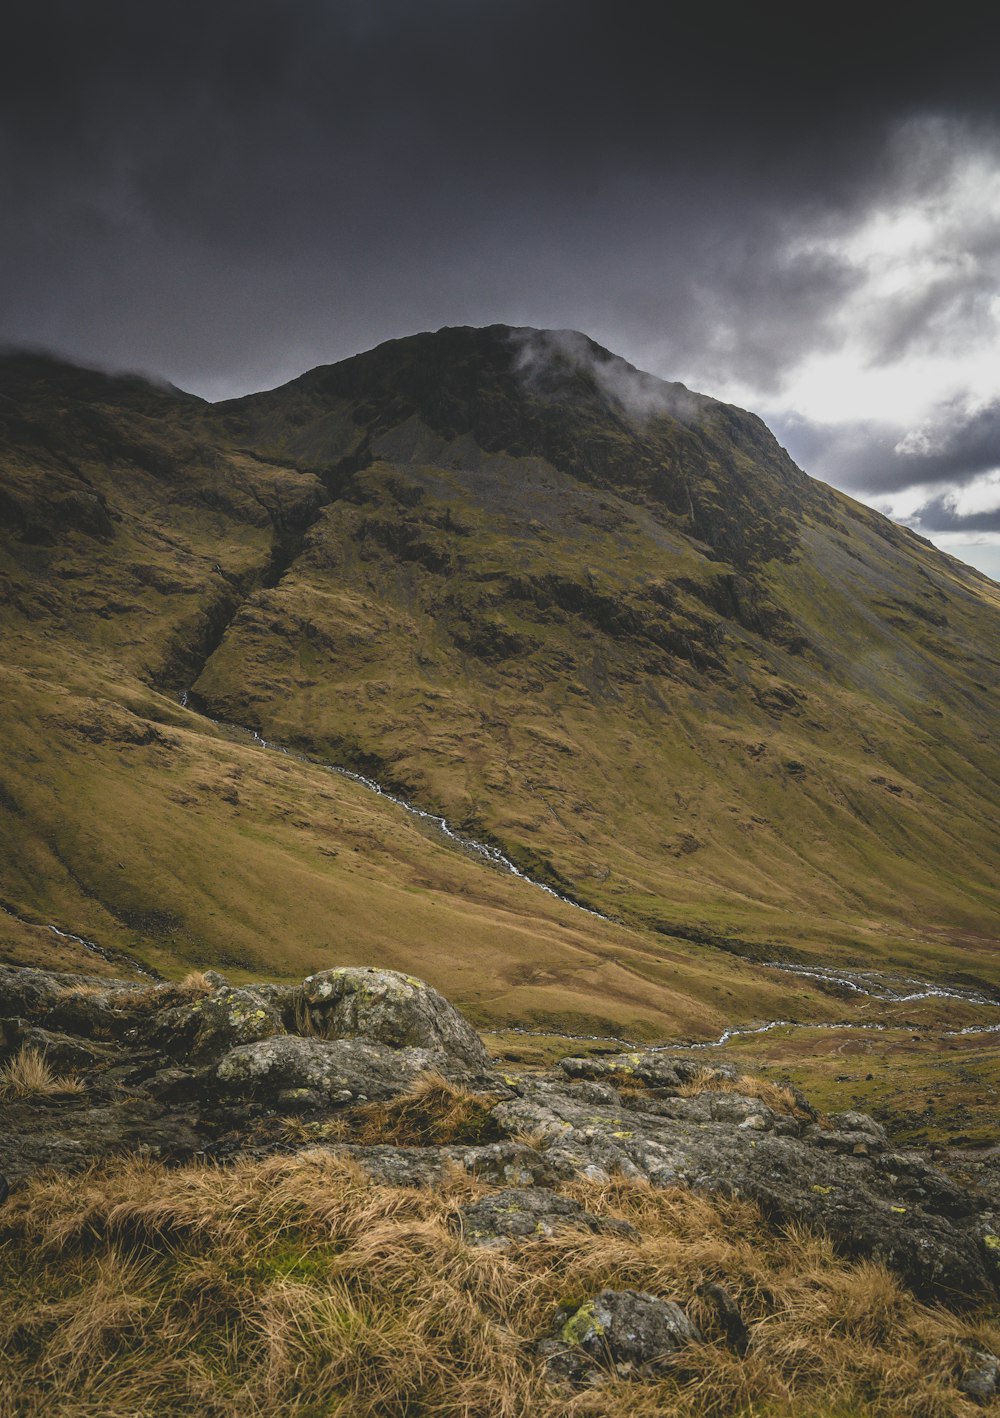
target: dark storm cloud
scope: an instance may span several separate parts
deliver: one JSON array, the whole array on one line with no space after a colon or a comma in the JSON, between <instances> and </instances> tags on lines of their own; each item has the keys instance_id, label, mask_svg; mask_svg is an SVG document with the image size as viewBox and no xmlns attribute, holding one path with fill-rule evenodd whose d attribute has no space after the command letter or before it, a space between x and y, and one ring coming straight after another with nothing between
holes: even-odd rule
<instances>
[{"instance_id":1,"label":"dark storm cloud","mask_svg":"<svg viewBox=\"0 0 1000 1418\"><path fill-rule=\"evenodd\" d=\"M894 7L684 5L639 0L186 0L138 5L132 0L16 0L6 13L0 57L0 338L46 345L81 359L154 371L212 398L264 386L405 332L462 322L580 328L640 367L714 391L737 387L777 412L780 434L806 469L872 497L927 486L925 516L955 527L955 491L994 465L999 405L969 417L960 398L919 426L795 419L788 383L803 360L857 339L856 361L872 368L989 339L1000 258L998 201L953 217L938 199L943 178L966 153L987 153L1000 174L995 65L1000 17L984 6L961 6L925 25ZM871 211L924 202L938 213L937 259L885 298L850 242Z\"/></svg>"},{"instance_id":2,"label":"dark storm cloud","mask_svg":"<svg viewBox=\"0 0 1000 1418\"><path fill-rule=\"evenodd\" d=\"M987 510L964 514L957 511L952 500L946 493L921 505L910 521L919 530L932 537L936 534L957 532L973 535L989 532L1000 532L1000 506Z\"/></svg>"},{"instance_id":3,"label":"dark storm cloud","mask_svg":"<svg viewBox=\"0 0 1000 1418\"><path fill-rule=\"evenodd\" d=\"M0 63L4 333L110 359L160 367L173 378L206 386L292 374L302 360L339 357L375 340L430 324L498 319L587 328L631 356L658 349L661 363L705 349L723 366L773 380L817 335L850 275L826 259L775 260L782 233L817 209L844 219L885 179L883 138L898 117L927 108L980 118L993 102L992 46L981 22L932 31L891 19L798 7L701 7L558 0L407 3L233 0L167 6L44 0L9 16Z\"/></svg>"},{"instance_id":4,"label":"dark storm cloud","mask_svg":"<svg viewBox=\"0 0 1000 1418\"><path fill-rule=\"evenodd\" d=\"M775 430L798 461L839 487L870 495L885 495L912 488L943 483L963 485L982 474L1000 468L1000 399L970 414L956 405L939 407L932 421L901 436L899 430L872 423L825 425L799 420L775 421Z\"/></svg>"}]
</instances>

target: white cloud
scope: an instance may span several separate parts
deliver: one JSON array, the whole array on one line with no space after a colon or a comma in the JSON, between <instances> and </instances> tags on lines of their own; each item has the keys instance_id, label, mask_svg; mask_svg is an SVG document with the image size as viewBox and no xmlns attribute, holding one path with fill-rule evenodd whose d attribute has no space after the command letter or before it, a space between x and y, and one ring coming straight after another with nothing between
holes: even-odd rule
<instances>
[{"instance_id":1,"label":"white cloud","mask_svg":"<svg viewBox=\"0 0 1000 1418\"><path fill-rule=\"evenodd\" d=\"M782 274L808 266L840 272L841 282L812 347L786 366L778 388L760 392L746 376L725 389L725 396L784 418L795 416L827 425L871 421L897 426L904 439L940 405L961 402L969 413L997 396L1000 377L1000 156L996 143L951 121L924 119L903 124L890 147L882 189L848 216L827 213L788 231L775 262L775 300L782 299Z\"/></svg>"}]
</instances>

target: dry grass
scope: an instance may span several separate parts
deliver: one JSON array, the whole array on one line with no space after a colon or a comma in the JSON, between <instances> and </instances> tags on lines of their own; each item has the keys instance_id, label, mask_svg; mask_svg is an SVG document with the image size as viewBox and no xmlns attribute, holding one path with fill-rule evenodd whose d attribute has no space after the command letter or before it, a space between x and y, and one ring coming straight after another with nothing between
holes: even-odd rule
<instances>
[{"instance_id":1,"label":"dry grass","mask_svg":"<svg viewBox=\"0 0 1000 1418\"><path fill-rule=\"evenodd\" d=\"M334 1117L318 1123L292 1118L284 1120L284 1130L290 1141L299 1143L311 1141L342 1141L354 1144L388 1144L402 1146L418 1146L481 1142L495 1139L500 1134L492 1125L490 1116L498 1101L497 1096L477 1093L454 1083L437 1072L429 1071L418 1076L408 1090L393 1099L344 1110Z\"/></svg>"},{"instance_id":2,"label":"dry grass","mask_svg":"<svg viewBox=\"0 0 1000 1418\"><path fill-rule=\"evenodd\" d=\"M977 1411L955 1388L969 1342L997 1351L1000 1328L923 1306L879 1266L838 1260L827 1242L795 1229L775 1234L751 1205L619 1181L566 1188L593 1212L624 1217L640 1230L641 1241L569 1231L500 1251L472 1247L448 1228L448 1214L481 1186L458 1172L433 1192L371 1184L357 1167L321 1150L220 1169L127 1161L92 1170L67 1187L64 1179L36 1179L0 1212L0 1415L58 1413L64 1418L199 1414L199 1418L342 1415L348 1418L724 1418L862 1418L971 1418ZM666 1377L576 1393L550 1385L532 1346L550 1332L557 1308L607 1286L636 1286L682 1302L708 1339L682 1352ZM739 1303L752 1332L749 1353L741 1360L728 1350L698 1287L722 1282Z\"/></svg>"},{"instance_id":3,"label":"dry grass","mask_svg":"<svg viewBox=\"0 0 1000 1418\"><path fill-rule=\"evenodd\" d=\"M61 987L56 992L55 998L60 1001L68 999L85 998L106 998L111 992L108 986L94 983L80 983Z\"/></svg>"},{"instance_id":4,"label":"dry grass","mask_svg":"<svg viewBox=\"0 0 1000 1418\"><path fill-rule=\"evenodd\" d=\"M732 1078L712 1068L701 1068L691 1081L677 1088L678 1096L693 1097L708 1092L716 1093L725 1092L758 1099L776 1113L798 1116L805 1115L790 1088L781 1086L757 1076L745 1074Z\"/></svg>"},{"instance_id":5,"label":"dry grass","mask_svg":"<svg viewBox=\"0 0 1000 1418\"><path fill-rule=\"evenodd\" d=\"M139 986L130 990L116 992L112 1001L117 1007L134 1011L155 1010L189 1002L212 992L214 987L202 971L194 971L188 973L182 980L161 985Z\"/></svg>"},{"instance_id":6,"label":"dry grass","mask_svg":"<svg viewBox=\"0 0 1000 1418\"><path fill-rule=\"evenodd\" d=\"M499 1135L491 1126L489 1117L499 1100L495 1095L477 1093L452 1082L439 1073L429 1071L419 1076L405 1093L386 1102L367 1105L357 1112L358 1128L350 1127L350 1140L365 1143L383 1142L400 1145L444 1145L450 1143L482 1142Z\"/></svg>"},{"instance_id":7,"label":"dry grass","mask_svg":"<svg viewBox=\"0 0 1000 1418\"><path fill-rule=\"evenodd\" d=\"M22 1046L18 1053L0 1068L0 1097L19 1097L72 1095L82 1093L84 1086L80 1079L67 1075L58 1075L40 1051L29 1046Z\"/></svg>"},{"instance_id":8,"label":"dry grass","mask_svg":"<svg viewBox=\"0 0 1000 1418\"><path fill-rule=\"evenodd\" d=\"M132 987L111 989L96 983L69 984L57 992L57 1000L99 998L107 1001L115 1008L140 1013L153 1011L189 1002L213 992L214 986L202 971L192 971L179 981L160 984L138 984Z\"/></svg>"}]
</instances>

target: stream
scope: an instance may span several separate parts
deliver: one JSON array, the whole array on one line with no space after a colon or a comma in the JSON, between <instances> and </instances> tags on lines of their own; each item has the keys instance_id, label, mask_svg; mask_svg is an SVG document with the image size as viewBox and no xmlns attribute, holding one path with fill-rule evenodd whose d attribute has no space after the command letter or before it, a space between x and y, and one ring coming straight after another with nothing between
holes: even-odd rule
<instances>
[{"instance_id":1,"label":"stream","mask_svg":"<svg viewBox=\"0 0 1000 1418\"><path fill-rule=\"evenodd\" d=\"M63 929L51 923L47 923L44 927L60 940L72 941L110 964L127 966L143 977L152 980L161 980L159 973L144 965L121 950L105 948L93 941ZM0 905L0 911L25 925L35 926L39 923L29 921L5 905Z\"/></svg>"},{"instance_id":2,"label":"stream","mask_svg":"<svg viewBox=\"0 0 1000 1418\"><path fill-rule=\"evenodd\" d=\"M435 829L447 842L474 854L538 890L599 920L621 923L528 875L497 847L477 840L455 829L444 817L420 808L363 774L298 752L268 740L257 731L198 714L216 727L243 735L265 751L279 753L356 783ZM936 984L911 976L895 976L882 971L773 962L761 962L761 968L776 970L847 994L889 1004L898 1004L938 999L1000 1011L1000 1000L969 987ZM716 1039L701 1041L665 1041L655 1045L639 1045L652 1051L691 1051L721 1048L736 1039L764 1034L779 1029L884 1032L894 1025L867 1021L815 1022L775 1019L761 1024L726 1028ZM627 1050L637 1048L636 1042L610 1034L568 1033L517 1026L506 1030L483 1030L488 1034L512 1034L525 1037L558 1038L570 1042L613 1043ZM92 941L49 923L47 927L57 938L72 941L109 962L126 964L146 978L160 978L156 973L120 951L106 949ZM947 1029L905 1024L894 1026L943 1038L1000 1033L1000 1018L997 1022ZM180 706L190 709L188 691L180 694ZM9 907L1 906L5 913L21 920Z\"/></svg>"},{"instance_id":3,"label":"stream","mask_svg":"<svg viewBox=\"0 0 1000 1418\"><path fill-rule=\"evenodd\" d=\"M526 874L497 847L479 841L457 830L443 817L420 808L406 799L388 790L375 780L357 772L310 756L265 739L257 730L215 719L194 709L189 703L189 692L184 690L179 699L181 706L189 709L217 727L249 737L262 749L278 753L356 783L432 827L450 843L481 857L489 863L550 896L594 918L620 924L612 918Z\"/></svg>"},{"instance_id":4,"label":"stream","mask_svg":"<svg viewBox=\"0 0 1000 1418\"><path fill-rule=\"evenodd\" d=\"M968 987L935 984L912 976L896 976L876 970L793 964L775 961L760 963L762 968L777 970L855 996L889 1004L901 1004L932 999L946 1000L1000 1011L1000 1000ZM435 829L450 843L475 854L535 888L595 918L618 924L615 918L603 914L525 874L499 848L478 841L454 829L445 818L422 809L358 772L316 759L265 739L258 731L200 715L218 727L247 736L263 750L279 753L353 781ZM736 1039L764 1034L778 1029L803 1030L884 1032L894 1027L943 1038L1000 1033L1000 1021L951 1029L864 1021L814 1022L777 1019L758 1025L727 1027L717 1039L702 1041L671 1041L639 1046L654 1051L696 1051L722 1048ZM637 1043L618 1036L528 1029L520 1026L505 1030L491 1029L482 1033L565 1039L569 1042L614 1043L628 1050L636 1048ZM182 707L191 708L186 690L180 697Z\"/></svg>"}]
</instances>

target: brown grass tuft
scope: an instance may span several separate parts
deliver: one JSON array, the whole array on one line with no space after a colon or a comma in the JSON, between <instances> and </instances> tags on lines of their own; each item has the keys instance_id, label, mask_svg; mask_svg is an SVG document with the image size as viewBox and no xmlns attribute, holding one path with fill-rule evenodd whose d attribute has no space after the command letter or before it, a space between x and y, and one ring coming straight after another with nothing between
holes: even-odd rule
<instances>
[{"instance_id":1,"label":"brown grass tuft","mask_svg":"<svg viewBox=\"0 0 1000 1418\"><path fill-rule=\"evenodd\" d=\"M754 1075L743 1074L733 1079L711 1068L703 1068L688 1082L677 1089L678 1096L693 1097L706 1092L720 1093L725 1092L758 1099L778 1114L805 1116L791 1089Z\"/></svg>"},{"instance_id":2,"label":"brown grass tuft","mask_svg":"<svg viewBox=\"0 0 1000 1418\"><path fill-rule=\"evenodd\" d=\"M57 1075L42 1053L31 1046L22 1046L18 1053L0 1069L0 1096L11 1097L52 1096L80 1094L85 1086L80 1079L66 1075Z\"/></svg>"},{"instance_id":3,"label":"brown grass tuft","mask_svg":"<svg viewBox=\"0 0 1000 1418\"><path fill-rule=\"evenodd\" d=\"M111 1001L116 1007L137 1012L158 1010L192 1001L211 993L214 987L203 972L195 971L189 973L180 981L156 985L141 986L116 992Z\"/></svg>"},{"instance_id":4,"label":"brown grass tuft","mask_svg":"<svg viewBox=\"0 0 1000 1418\"><path fill-rule=\"evenodd\" d=\"M490 1119L498 1100L496 1096L477 1093L452 1082L439 1073L428 1071L420 1075L406 1092L386 1102L372 1103L342 1115L344 1139L353 1143L386 1143L400 1145L445 1145L451 1143L469 1143L493 1140L500 1135Z\"/></svg>"},{"instance_id":5,"label":"brown grass tuft","mask_svg":"<svg viewBox=\"0 0 1000 1418\"><path fill-rule=\"evenodd\" d=\"M73 998L106 998L110 992L107 986L94 983L80 983L63 986L56 991L56 1000L63 1000Z\"/></svg>"}]
</instances>

